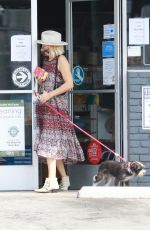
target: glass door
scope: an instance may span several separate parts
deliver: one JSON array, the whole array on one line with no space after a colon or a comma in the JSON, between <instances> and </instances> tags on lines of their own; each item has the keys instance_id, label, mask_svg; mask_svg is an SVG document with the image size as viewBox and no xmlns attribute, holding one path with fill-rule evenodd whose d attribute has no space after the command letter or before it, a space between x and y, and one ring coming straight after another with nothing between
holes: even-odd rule
<instances>
[{"instance_id":1,"label":"glass door","mask_svg":"<svg viewBox=\"0 0 150 230\"><path fill-rule=\"evenodd\" d=\"M66 21L67 39L69 43L68 54L72 69L74 84L74 89L70 97L70 105L72 117L75 123L105 144L119 153L121 153L121 130L120 113L121 109L120 82L120 58L119 13L119 1L109 0L83 0L79 1L71 0L66 0L66 8L67 16ZM72 176L73 188L78 188L83 185L91 185L92 174L96 172L98 164L107 159L114 159L114 155L112 154L106 149L102 147L101 159L96 164L88 157L88 149L92 140L79 130L76 130L77 135L85 154L85 161L82 165L76 166L69 167L69 171ZM80 172L84 171L80 177L82 179L77 183L75 179L75 174ZM77 172L74 168L78 168ZM84 174L86 178L82 178Z\"/></svg>"},{"instance_id":2,"label":"glass door","mask_svg":"<svg viewBox=\"0 0 150 230\"><path fill-rule=\"evenodd\" d=\"M0 125L1 129L0 136L0 190L32 190L36 188L38 183L38 167L37 156L33 152L32 143L33 145L33 108L32 104L33 98L33 91L34 87L32 75L32 70L36 65L37 59L35 39L37 34L36 0L30 1L32 0L22 1L18 0L14 1L6 1L0 0L0 43L2 44L0 48L0 105Z\"/></svg>"}]
</instances>

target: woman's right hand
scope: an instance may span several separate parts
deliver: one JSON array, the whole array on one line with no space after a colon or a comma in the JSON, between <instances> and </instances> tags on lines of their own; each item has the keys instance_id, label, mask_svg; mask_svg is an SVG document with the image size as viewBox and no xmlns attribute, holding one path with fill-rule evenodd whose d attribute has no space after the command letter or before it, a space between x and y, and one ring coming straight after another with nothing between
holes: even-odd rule
<instances>
[{"instance_id":1,"label":"woman's right hand","mask_svg":"<svg viewBox=\"0 0 150 230\"><path fill-rule=\"evenodd\" d=\"M40 86L44 83L43 82L42 78L38 78L40 77L36 78L37 81Z\"/></svg>"}]
</instances>

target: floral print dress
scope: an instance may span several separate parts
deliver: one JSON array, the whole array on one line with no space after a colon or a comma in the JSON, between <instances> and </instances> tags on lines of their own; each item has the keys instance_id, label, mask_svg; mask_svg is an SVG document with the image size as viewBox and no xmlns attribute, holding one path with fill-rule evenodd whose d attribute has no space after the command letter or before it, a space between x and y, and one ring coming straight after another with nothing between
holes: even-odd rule
<instances>
[{"instance_id":1,"label":"floral print dress","mask_svg":"<svg viewBox=\"0 0 150 230\"><path fill-rule=\"evenodd\" d=\"M46 158L63 159L65 163L75 163L79 161L84 161L84 154L81 147L76 135L73 125L66 121L59 115L52 111L49 107L37 100L35 104L35 136L34 149L39 156ZM63 83L63 79L61 73L57 69L57 65L58 57L57 57L50 61L44 61L42 67L49 73L48 77L39 88L39 93L42 93L44 90L48 92L52 91L57 83ZM61 95L54 97L48 101L49 104L60 112L68 118L69 118L68 103L68 93L66 93Z\"/></svg>"}]
</instances>

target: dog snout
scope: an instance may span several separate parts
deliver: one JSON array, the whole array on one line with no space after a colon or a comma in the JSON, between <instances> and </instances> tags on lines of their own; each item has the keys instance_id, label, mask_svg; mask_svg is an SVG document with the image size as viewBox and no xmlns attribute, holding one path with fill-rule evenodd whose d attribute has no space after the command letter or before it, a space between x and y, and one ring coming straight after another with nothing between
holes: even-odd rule
<instances>
[{"instance_id":1,"label":"dog snout","mask_svg":"<svg viewBox=\"0 0 150 230\"><path fill-rule=\"evenodd\" d=\"M140 171L138 175L139 176L144 176L146 173L146 169L145 171L144 169Z\"/></svg>"}]
</instances>

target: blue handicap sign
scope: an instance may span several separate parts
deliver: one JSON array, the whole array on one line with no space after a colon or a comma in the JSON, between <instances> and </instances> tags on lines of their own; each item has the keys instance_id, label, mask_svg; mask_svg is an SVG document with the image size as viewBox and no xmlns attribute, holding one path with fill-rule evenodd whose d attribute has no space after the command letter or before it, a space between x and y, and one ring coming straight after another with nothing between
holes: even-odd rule
<instances>
[{"instance_id":1,"label":"blue handicap sign","mask_svg":"<svg viewBox=\"0 0 150 230\"><path fill-rule=\"evenodd\" d=\"M73 82L77 85L81 85L83 83L84 77L84 72L83 68L79 66L75 66L73 69L73 74L72 72L73 78Z\"/></svg>"}]
</instances>

